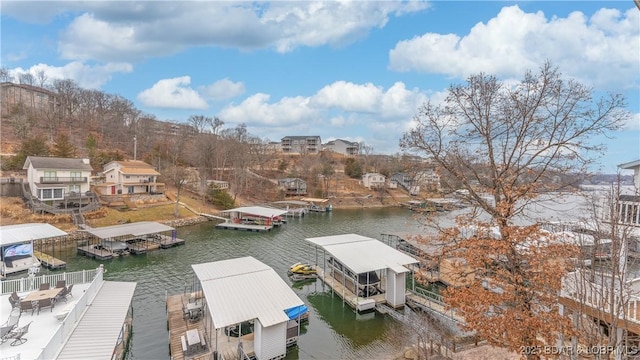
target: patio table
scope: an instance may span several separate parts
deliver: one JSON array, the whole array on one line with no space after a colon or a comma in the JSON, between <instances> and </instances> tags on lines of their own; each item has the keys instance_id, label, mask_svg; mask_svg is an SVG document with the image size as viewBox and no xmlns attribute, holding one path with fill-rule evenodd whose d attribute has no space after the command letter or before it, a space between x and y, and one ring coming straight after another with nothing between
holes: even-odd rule
<instances>
[{"instance_id":1,"label":"patio table","mask_svg":"<svg viewBox=\"0 0 640 360\"><path fill-rule=\"evenodd\" d=\"M20 301L22 303L47 299L52 299L56 297L64 288L52 288L54 289L42 290L37 290L30 293Z\"/></svg>"}]
</instances>

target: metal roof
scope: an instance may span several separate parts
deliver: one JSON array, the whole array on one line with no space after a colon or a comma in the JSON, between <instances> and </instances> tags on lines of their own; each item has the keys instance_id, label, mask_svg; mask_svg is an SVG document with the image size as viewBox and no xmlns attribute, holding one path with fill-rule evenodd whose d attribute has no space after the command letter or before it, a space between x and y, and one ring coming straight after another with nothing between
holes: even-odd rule
<instances>
[{"instance_id":1,"label":"metal roof","mask_svg":"<svg viewBox=\"0 0 640 360\"><path fill-rule=\"evenodd\" d=\"M34 240L38 240L52 238L54 237L67 236L67 233L49 224L39 223L26 223L28 224L23 224L0 226L0 246L22 243Z\"/></svg>"},{"instance_id":2,"label":"metal roof","mask_svg":"<svg viewBox=\"0 0 640 360\"><path fill-rule=\"evenodd\" d=\"M145 222L140 222L96 228L90 228L85 231L101 239L105 239L115 237L129 235L140 236L174 230L174 228L157 222L143 221Z\"/></svg>"},{"instance_id":3,"label":"metal roof","mask_svg":"<svg viewBox=\"0 0 640 360\"><path fill-rule=\"evenodd\" d=\"M284 310L294 307L304 305L304 303L276 272L268 266L252 257L245 257L208 263L191 265L201 284L208 309L213 321L214 327L218 329L250 320L257 319L266 327L290 320Z\"/></svg>"},{"instance_id":4,"label":"metal roof","mask_svg":"<svg viewBox=\"0 0 640 360\"><path fill-rule=\"evenodd\" d=\"M223 213L228 213L235 212L264 217L270 217L279 216L287 213L287 211L279 209L265 207L253 206L248 207L242 207L221 211Z\"/></svg>"},{"instance_id":5,"label":"metal roof","mask_svg":"<svg viewBox=\"0 0 640 360\"><path fill-rule=\"evenodd\" d=\"M409 271L403 266L410 264L417 263L417 260L375 239L355 234L343 234L330 236L311 238L307 238L306 241L319 246L329 253L341 263L357 274L383 269L390 268L397 272L404 272Z\"/></svg>"},{"instance_id":6,"label":"metal roof","mask_svg":"<svg viewBox=\"0 0 640 360\"><path fill-rule=\"evenodd\" d=\"M640 166L640 160L637 160L633 161L625 163L618 165L619 168L626 169L632 169L636 167Z\"/></svg>"},{"instance_id":7,"label":"metal roof","mask_svg":"<svg viewBox=\"0 0 640 360\"><path fill-rule=\"evenodd\" d=\"M66 158L48 157L44 157L28 156L22 169L28 169L30 162L34 169L47 169L70 170L78 170L93 171L93 169L89 163L88 159Z\"/></svg>"},{"instance_id":8,"label":"metal roof","mask_svg":"<svg viewBox=\"0 0 640 360\"><path fill-rule=\"evenodd\" d=\"M111 359L131 304L136 286L134 282L119 282L105 281L91 304L87 309L58 356L57 360L68 359Z\"/></svg>"}]
</instances>

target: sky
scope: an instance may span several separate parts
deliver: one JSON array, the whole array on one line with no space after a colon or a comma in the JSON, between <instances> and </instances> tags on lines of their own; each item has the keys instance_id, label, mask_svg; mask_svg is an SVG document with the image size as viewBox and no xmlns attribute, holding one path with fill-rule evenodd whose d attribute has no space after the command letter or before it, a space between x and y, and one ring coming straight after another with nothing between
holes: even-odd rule
<instances>
[{"instance_id":1,"label":"sky","mask_svg":"<svg viewBox=\"0 0 640 360\"><path fill-rule=\"evenodd\" d=\"M618 164L640 160L640 12L633 1L326 1L286 1L264 2L232 1L46 1L40 2L3 0L0 4L1 28L0 63L13 74L44 71L48 79L72 79L84 88L97 89L129 99L143 112L164 121L186 122L191 115L219 117L228 129L244 123L251 134L266 140L279 141L283 136L319 135L323 142L335 139L363 142L379 154L397 154L401 135L410 129L420 106L428 101L440 103L450 85L463 83L471 74L490 73L505 81L521 80L527 69L535 72L548 60L565 76L592 87L597 97L611 92L624 94L631 117L624 127L606 138L592 140L608 146L596 170L615 174Z\"/></svg>"}]
</instances>

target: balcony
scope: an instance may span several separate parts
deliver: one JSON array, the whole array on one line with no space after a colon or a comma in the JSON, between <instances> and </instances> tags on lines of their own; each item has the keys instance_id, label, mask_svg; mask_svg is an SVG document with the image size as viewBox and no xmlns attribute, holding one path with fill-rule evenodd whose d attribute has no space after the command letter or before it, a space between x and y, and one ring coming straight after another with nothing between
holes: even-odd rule
<instances>
[{"instance_id":1,"label":"balcony","mask_svg":"<svg viewBox=\"0 0 640 360\"><path fill-rule=\"evenodd\" d=\"M88 178L86 177L40 177L40 183L43 184L69 183L87 183Z\"/></svg>"}]
</instances>

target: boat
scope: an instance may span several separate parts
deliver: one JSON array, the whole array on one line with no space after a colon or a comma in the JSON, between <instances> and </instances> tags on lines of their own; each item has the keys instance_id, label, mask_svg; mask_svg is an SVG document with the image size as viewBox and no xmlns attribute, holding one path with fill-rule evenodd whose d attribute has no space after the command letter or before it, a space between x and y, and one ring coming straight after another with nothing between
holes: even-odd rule
<instances>
[{"instance_id":1,"label":"boat","mask_svg":"<svg viewBox=\"0 0 640 360\"><path fill-rule=\"evenodd\" d=\"M308 276L313 275L313 276L317 275L317 271L312 265L304 263L299 262L294 264L289 268L288 274L291 276Z\"/></svg>"}]
</instances>

